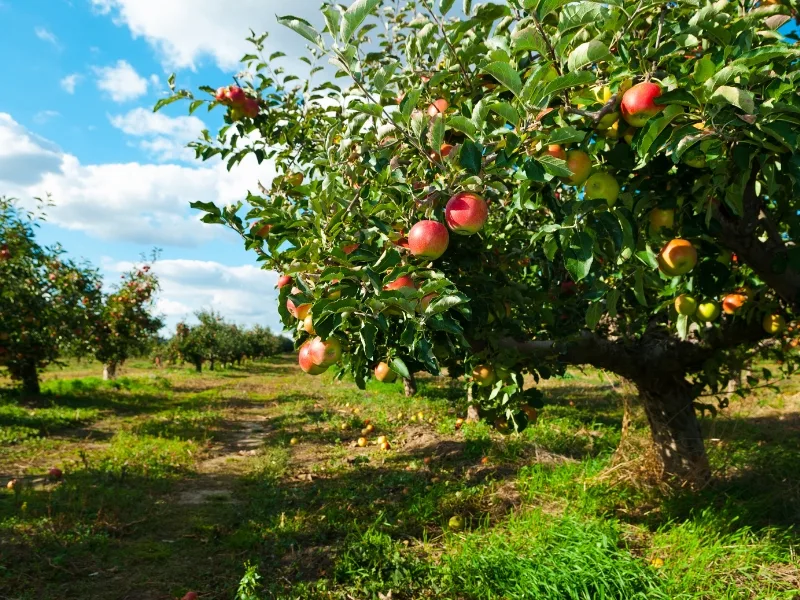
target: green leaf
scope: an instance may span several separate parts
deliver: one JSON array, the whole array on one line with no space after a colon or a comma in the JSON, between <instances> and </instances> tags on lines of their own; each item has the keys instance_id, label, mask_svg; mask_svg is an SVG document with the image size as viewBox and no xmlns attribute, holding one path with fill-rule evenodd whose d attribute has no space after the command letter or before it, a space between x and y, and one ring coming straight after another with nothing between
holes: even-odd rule
<instances>
[{"instance_id":1,"label":"green leaf","mask_svg":"<svg viewBox=\"0 0 800 600\"><path fill-rule=\"evenodd\" d=\"M736 59L732 64L739 64L748 67L753 67L773 60L779 58L784 59L790 56L797 57L799 52L788 47L776 46L767 46L758 48L745 53Z\"/></svg>"},{"instance_id":2,"label":"green leaf","mask_svg":"<svg viewBox=\"0 0 800 600\"><path fill-rule=\"evenodd\" d=\"M437 155L444 141L445 127L444 117L441 115L437 115L433 120L433 127L431 133L431 145L434 151Z\"/></svg>"},{"instance_id":3,"label":"green leaf","mask_svg":"<svg viewBox=\"0 0 800 600\"><path fill-rule=\"evenodd\" d=\"M482 70L488 73L512 92L515 96L519 97L522 90L522 83L519 75L516 70L511 67L508 63L500 61L495 61L483 67Z\"/></svg>"},{"instance_id":4,"label":"green leaf","mask_svg":"<svg viewBox=\"0 0 800 600\"><path fill-rule=\"evenodd\" d=\"M590 305L586 312L585 320L587 326L590 330L594 330L603 314L603 306L601 302L595 302Z\"/></svg>"},{"instance_id":5,"label":"green leaf","mask_svg":"<svg viewBox=\"0 0 800 600\"><path fill-rule=\"evenodd\" d=\"M520 29L516 29L511 35L511 41L514 52L526 52L533 51L542 55L546 53L547 47L545 42L535 27L531 26Z\"/></svg>"},{"instance_id":6,"label":"green leaf","mask_svg":"<svg viewBox=\"0 0 800 600\"><path fill-rule=\"evenodd\" d=\"M681 340L685 340L688 336L689 322L689 316L681 314L678 317L676 324L678 335Z\"/></svg>"},{"instance_id":7,"label":"green leaf","mask_svg":"<svg viewBox=\"0 0 800 600\"><path fill-rule=\"evenodd\" d=\"M440 3L440 12L442 15L446 15L452 7L454 3L455 0L441 0Z\"/></svg>"},{"instance_id":8,"label":"green leaf","mask_svg":"<svg viewBox=\"0 0 800 600\"><path fill-rule=\"evenodd\" d=\"M421 95L422 90L418 88L414 88L406 93L401 103L400 108L401 112L407 121L418 103Z\"/></svg>"},{"instance_id":9,"label":"green leaf","mask_svg":"<svg viewBox=\"0 0 800 600\"><path fill-rule=\"evenodd\" d=\"M598 40L592 40L582 44L576 48L570 53L567 63L570 71L577 71L583 67L603 60L610 56L610 52L607 46Z\"/></svg>"},{"instance_id":10,"label":"green leaf","mask_svg":"<svg viewBox=\"0 0 800 600\"><path fill-rule=\"evenodd\" d=\"M364 322L360 331L360 337L364 348L365 354L368 359L373 359L375 354L375 340L378 331L376 326L368 322Z\"/></svg>"},{"instance_id":11,"label":"green leaf","mask_svg":"<svg viewBox=\"0 0 800 600\"><path fill-rule=\"evenodd\" d=\"M519 121L519 115L516 109L508 103L504 102L498 102L490 105L489 109L504 118L507 122L516 127Z\"/></svg>"},{"instance_id":12,"label":"green leaf","mask_svg":"<svg viewBox=\"0 0 800 600\"><path fill-rule=\"evenodd\" d=\"M402 377L407 379L410 378L410 373L404 361L400 357L396 357L392 359L390 365L391 369Z\"/></svg>"},{"instance_id":13,"label":"green leaf","mask_svg":"<svg viewBox=\"0 0 800 600\"><path fill-rule=\"evenodd\" d=\"M473 0L463 0L462 7L463 12L466 16L470 16L472 7Z\"/></svg>"},{"instance_id":14,"label":"green leaf","mask_svg":"<svg viewBox=\"0 0 800 600\"><path fill-rule=\"evenodd\" d=\"M461 147L459 157L459 164L468 171L471 175L479 175L482 168L482 152L479 146L475 143L468 140Z\"/></svg>"},{"instance_id":15,"label":"green leaf","mask_svg":"<svg viewBox=\"0 0 800 600\"><path fill-rule=\"evenodd\" d=\"M617 316L617 305L621 294L618 290L614 288L609 290L607 295L606 304L607 309L609 316L613 318Z\"/></svg>"},{"instance_id":16,"label":"green leaf","mask_svg":"<svg viewBox=\"0 0 800 600\"><path fill-rule=\"evenodd\" d=\"M660 135L673 120L684 113L684 109L679 105L669 105L660 116L650 119L645 125L638 139L638 143L636 149L642 163L645 160L653 144ZM654 147L653 152L659 149Z\"/></svg>"},{"instance_id":17,"label":"green leaf","mask_svg":"<svg viewBox=\"0 0 800 600\"><path fill-rule=\"evenodd\" d=\"M635 271L634 284L634 290L635 296L638 302L643 306L647 306L647 302L644 291L644 271L643 267L639 266Z\"/></svg>"},{"instance_id":18,"label":"green leaf","mask_svg":"<svg viewBox=\"0 0 800 600\"><path fill-rule=\"evenodd\" d=\"M170 97L166 98L159 99L156 103L153 109L153 112L158 112L160 109L181 99L185 97L181 94L177 94Z\"/></svg>"},{"instance_id":19,"label":"green leaf","mask_svg":"<svg viewBox=\"0 0 800 600\"><path fill-rule=\"evenodd\" d=\"M569 3L572 0L543 0L538 3L538 7L536 10L539 19L542 20L548 15L556 10ZM530 2L530 7L527 6L528 2L526 2L526 8L532 8L537 4L534 2Z\"/></svg>"},{"instance_id":20,"label":"green leaf","mask_svg":"<svg viewBox=\"0 0 800 600\"><path fill-rule=\"evenodd\" d=\"M546 142L552 145L558 144L559 145L575 143L580 143L585 139L586 133L568 125L556 128Z\"/></svg>"},{"instance_id":21,"label":"green leaf","mask_svg":"<svg viewBox=\"0 0 800 600\"><path fill-rule=\"evenodd\" d=\"M546 85L532 101L532 104L537 105L543 100L551 95L567 89L586 85L595 81L596 77L594 73L590 71L576 71L556 78Z\"/></svg>"},{"instance_id":22,"label":"green leaf","mask_svg":"<svg viewBox=\"0 0 800 600\"><path fill-rule=\"evenodd\" d=\"M309 41L322 48L322 40L321 36L311 25L308 21L291 15L285 15L287 16L277 17L277 22L282 25L294 31Z\"/></svg>"},{"instance_id":23,"label":"green leaf","mask_svg":"<svg viewBox=\"0 0 800 600\"><path fill-rule=\"evenodd\" d=\"M703 56L700 60L696 61L693 72L693 78L698 83L704 83L716 74L716 66L709 56Z\"/></svg>"},{"instance_id":24,"label":"green leaf","mask_svg":"<svg viewBox=\"0 0 800 600\"><path fill-rule=\"evenodd\" d=\"M357 29L380 2L382 0L355 0L351 6L344 12L340 30L340 41L347 44Z\"/></svg>"},{"instance_id":25,"label":"green leaf","mask_svg":"<svg viewBox=\"0 0 800 600\"><path fill-rule=\"evenodd\" d=\"M572 278L576 283L583 279L589 274L593 260L593 240L586 232L579 232L571 238L569 247L566 248L564 252L566 267Z\"/></svg>"},{"instance_id":26,"label":"green leaf","mask_svg":"<svg viewBox=\"0 0 800 600\"><path fill-rule=\"evenodd\" d=\"M711 100L721 100L739 108L748 114L753 114L755 107L753 94L740 88L729 86L720 86L711 97Z\"/></svg>"},{"instance_id":27,"label":"green leaf","mask_svg":"<svg viewBox=\"0 0 800 600\"><path fill-rule=\"evenodd\" d=\"M444 312L453 307L468 301L467 296L451 294L434 299L428 306L425 311L425 316L432 316Z\"/></svg>"},{"instance_id":28,"label":"green leaf","mask_svg":"<svg viewBox=\"0 0 800 600\"><path fill-rule=\"evenodd\" d=\"M469 119L461 115L454 115L448 119L447 124L451 129L454 129L463 133L473 140L475 140L477 133L474 123Z\"/></svg>"},{"instance_id":29,"label":"green leaf","mask_svg":"<svg viewBox=\"0 0 800 600\"><path fill-rule=\"evenodd\" d=\"M546 154L535 157L536 161L542 165L549 174L562 177L569 177L573 175L572 171L567 166L566 161Z\"/></svg>"},{"instance_id":30,"label":"green leaf","mask_svg":"<svg viewBox=\"0 0 800 600\"><path fill-rule=\"evenodd\" d=\"M668 91L658 96L658 103L664 105L677 104L690 107L698 107L699 105L697 100L693 95L686 91L681 89L676 89L674 90Z\"/></svg>"},{"instance_id":31,"label":"green leaf","mask_svg":"<svg viewBox=\"0 0 800 600\"><path fill-rule=\"evenodd\" d=\"M336 5L330 5L325 7L322 11L328 31L335 39L340 31L341 21L341 12Z\"/></svg>"}]
</instances>

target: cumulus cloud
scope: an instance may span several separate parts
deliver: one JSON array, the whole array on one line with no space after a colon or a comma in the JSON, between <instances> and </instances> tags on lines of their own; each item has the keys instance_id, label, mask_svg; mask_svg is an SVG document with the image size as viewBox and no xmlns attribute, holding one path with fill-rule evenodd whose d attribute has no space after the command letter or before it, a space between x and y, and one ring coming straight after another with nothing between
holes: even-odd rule
<instances>
[{"instance_id":1,"label":"cumulus cloud","mask_svg":"<svg viewBox=\"0 0 800 600\"><path fill-rule=\"evenodd\" d=\"M32 134L6 114L0 112L0 188L6 194L23 199L50 194L56 206L47 213L50 223L69 229L82 231L97 239L132 242L143 246L162 245L193 247L217 239L224 230L216 225L207 225L200 222L200 215L189 207L189 201L214 202L221 205L230 204L244 197L248 190L255 190L258 180L268 184L275 172L266 162L259 166L255 160L246 160L230 173L221 161L193 167L171 164L145 164L137 163L83 164L74 156L63 152L50 142Z\"/></svg>"},{"instance_id":2,"label":"cumulus cloud","mask_svg":"<svg viewBox=\"0 0 800 600\"><path fill-rule=\"evenodd\" d=\"M123 102L135 99L147 93L148 85L148 80L138 74L134 68L125 60L118 60L114 66L102 67L94 67L93 70L97 76L97 87L108 94L114 102Z\"/></svg>"},{"instance_id":3,"label":"cumulus cloud","mask_svg":"<svg viewBox=\"0 0 800 600\"><path fill-rule=\"evenodd\" d=\"M110 120L112 125L126 134L139 139L139 147L162 161L168 161L181 160L190 161L194 160L194 152L186 147L189 142L195 140L206 126L198 117L188 116L170 117L162 113L156 113L143 108L135 108L125 114L111 116Z\"/></svg>"},{"instance_id":4,"label":"cumulus cloud","mask_svg":"<svg viewBox=\"0 0 800 600\"><path fill-rule=\"evenodd\" d=\"M61 87L69 94L74 94L77 85L82 78L80 74L75 73L68 75L61 79L60 82Z\"/></svg>"},{"instance_id":5,"label":"cumulus cloud","mask_svg":"<svg viewBox=\"0 0 800 600\"><path fill-rule=\"evenodd\" d=\"M258 33L269 30L270 35L266 42L267 54L280 49L290 56L296 56L309 43L292 31L276 23L275 16L289 13L307 19L319 29L323 27L322 16L319 10L320 0L298 0L288 3L278 0L240 0L225 3L215 0L125 0L91 0L96 11L110 15L117 25L126 26L135 38L142 37L159 53L161 60L168 69L196 68L203 59L209 58L224 70L236 69L240 57L252 49L245 40L251 29ZM296 69L302 67L303 63L296 61L286 64Z\"/></svg>"},{"instance_id":6,"label":"cumulus cloud","mask_svg":"<svg viewBox=\"0 0 800 600\"><path fill-rule=\"evenodd\" d=\"M279 274L263 270L254 265L228 266L212 261L176 259L156 261L152 270L159 278L161 288L157 302L157 312L164 316L168 330L172 332L179 321L195 322L194 313L202 309L212 309L219 312L227 319L238 324L251 326L258 324L270 327L275 333L283 330L277 311L278 292L275 287ZM113 281L133 265L128 262L117 262L104 258L102 265L108 281Z\"/></svg>"}]
</instances>

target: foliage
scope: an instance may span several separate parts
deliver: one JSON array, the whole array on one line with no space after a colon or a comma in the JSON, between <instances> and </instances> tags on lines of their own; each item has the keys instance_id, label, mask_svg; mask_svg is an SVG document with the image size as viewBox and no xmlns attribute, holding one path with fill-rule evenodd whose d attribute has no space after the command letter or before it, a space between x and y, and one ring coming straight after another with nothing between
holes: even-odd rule
<instances>
[{"instance_id":1,"label":"foliage","mask_svg":"<svg viewBox=\"0 0 800 600\"><path fill-rule=\"evenodd\" d=\"M59 246L50 248L41 246L35 239L35 229L45 215L26 212L12 199L0 198L0 366L5 366L13 378L23 380L29 391L36 391L36 371L56 361L65 351L84 352L90 350L90 335L94 314L101 300L101 283L97 272L89 266L77 263L64 257L64 250Z\"/></svg>"}]
</instances>

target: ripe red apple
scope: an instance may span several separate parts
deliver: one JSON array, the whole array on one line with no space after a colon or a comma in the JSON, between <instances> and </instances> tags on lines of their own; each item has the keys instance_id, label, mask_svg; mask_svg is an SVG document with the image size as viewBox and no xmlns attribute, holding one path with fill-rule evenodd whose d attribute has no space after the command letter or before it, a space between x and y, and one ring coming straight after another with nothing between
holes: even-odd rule
<instances>
[{"instance_id":1,"label":"ripe red apple","mask_svg":"<svg viewBox=\"0 0 800 600\"><path fill-rule=\"evenodd\" d=\"M230 86L227 90L225 96L226 98L233 106L238 107L242 105L247 97L243 89L237 86Z\"/></svg>"},{"instance_id":2,"label":"ripe red apple","mask_svg":"<svg viewBox=\"0 0 800 600\"><path fill-rule=\"evenodd\" d=\"M308 343L310 348L309 352L311 359L314 364L327 367L335 363L341 358L342 352L342 346L340 341L336 338L331 338L323 341L321 337L316 337Z\"/></svg>"},{"instance_id":3,"label":"ripe red apple","mask_svg":"<svg viewBox=\"0 0 800 600\"><path fill-rule=\"evenodd\" d=\"M571 177L563 177L561 178L564 183L575 186L581 185L589 176L592 167L591 160L588 154L580 150L571 150L566 153L567 168L573 173Z\"/></svg>"},{"instance_id":4,"label":"ripe red apple","mask_svg":"<svg viewBox=\"0 0 800 600\"><path fill-rule=\"evenodd\" d=\"M308 303L295 306L291 299L287 299L286 306L289 313L299 320L304 320L310 311L312 305ZM293 287L290 294L295 295L301 293L300 288Z\"/></svg>"},{"instance_id":5,"label":"ripe red apple","mask_svg":"<svg viewBox=\"0 0 800 600\"><path fill-rule=\"evenodd\" d=\"M348 244L342 247L342 251L347 255L351 254L353 252L359 248L359 244L357 243L351 243L353 244Z\"/></svg>"},{"instance_id":6,"label":"ripe red apple","mask_svg":"<svg viewBox=\"0 0 800 600\"><path fill-rule=\"evenodd\" d=\"M697 253L695 248L688 240L682 239L673 239L662 248L658 256L658 265L660 270L665 274L669 276L677 276L686 274L693 269L697 262Z\"/></svg>"},{"instance_id":7,"label":"ripe red apple","mask_svg":"<svg viewBox=\"0 0 800 600\"><path fill-rule=\"evenodd\" d=\"M429 105L427 113L430 117L434 117L439 114L444 114L449 107L449 103L443 98L439 98Z\"/></svg>"},{"instance_id":8,"label":"ripe red apple","mask_svg":"<svg viewBox=\"0 0 800 600\"><path fill-rule=\"evenodd\" d=\"M449 241L449 235L446 227L442 224L436 221L428 220L423 220L414 224L409 231L408 236L409 249L414 256L433 260L438 258L446 251Z\"/></svg>"},{"instance_id":9,"label":"ripe red apple","mask_svg":"<svg viewBox=\"0 0 800 600\"><path fill-rule=\"evenodd\" d=\"M656 104L655 100L661 95L661 88L658 84L651 82L643 82L633 86L623 94L620 106L621 113L625 121L630 125L636 127L643 127L648 120L663 110L666 106Z\"/></svg>"},{"instance_id":10,"label":"ripe red apple","mask_svg":"<svg viewBox=\"0 0 800 600\"><path fill-rule=\"evenodd\" d=\"M419 306L421 311L424 312L430 304L432 300L439 296L436 292L425 295L420 301Z\"/></svg>"},{"instance_id":11,"label":"ripe red apple","mask_svg":"<svg viewBox=\"0 0 800 600\"><path fill-rule=\"evenodd\" d=\"M488 218L488 207L486 203L479 195L469 192L460 192L451 197L445 208L445 218L448 226L455 234L472 235L481 229L485 224Z\"/></svg>"},{"instance_id":12,"label":"ripe red apple","mask_svg":"<svg viewBox=\"0 0 800 600\"><path fill-rule=\"evenodd\" d=\"M314 362L312 356L312 349L311 344L307 341L300 349L298 357L298 361L299 365L303 371L311 375L318 375L327 370L328 366L319 365Z\"/></svg>"},{"instance_id":13,"label":"ripe red apple","mask_svg":"<svg viewBox=\"0 0 800 600\"><path fill-rule=\"evenodd\" d=\"M215 100L222 103L226 102L227 98L227 87L219 87L216 91L215 96Z\"/></svg>"},{"instance_id":14,"label":"ripe red apple","mask_svg":"<svg viewBox=\"0 0 800 600\"><path fill-rule=\"evenodd\" d=\"M281 275L278 279L276 286L276 287L280 289L281 288L292 283L294 279L290 276L286 275Z\"/></svg>"},{"instance_id":15,"label":"ripe red apple","mask_svg":"<svg viewBox=\"0 0 800 600\"><path fill-rule=\"evenodd\" d=\"M723 299L722 304L722 308L725 313L731 315L735 314L748 300L748 295L738 292L736 293L728 294Z\"/></svg>"},{"instance_id":16,"label":"ripe red apple","mask_svg":"<svg viewBox=\"0 0 800 600\"><path fill-rule=\"evenodd\" d=\"M654 208L650 213L650 223L652 230L657 232L662 228L672 229L674 226L675 211L672 209L666 209Z\"/></svg>"},{"instance_id":17,"label":"ripe red apple","mask_svg":"<svg viewBox=\"0 0 800 600\"><path fill-rule=\"evenodd\" d=\"M494 369L488 365L479 365L474 368L472 375L474 381L481 387L489 387L496 381L496 375Z\"/></svg>"},{"instance_id":18,"label":"ripe red apple","mask_svg":"<svg viewBox=\"0 0 800 600\"><path fill-rule=\"evenodd\" d=\"M454 147L454 146L448 143L443 143L440 148L439 155L443 158L447 157L453 151Z\"/></svg>"},{"instance_id":19,"label":"ripe red apple","mask_svg":"<svg viewBox=\"0 0 800 600\"><path fill-rule=\"evenodd\" d=\"M312 335L316 332L315 331L313 325L313 318L311 314L308 314L303 321L303 329L308 333Z\"/></svg>"},{"instance_id":20,"label":"ripe red apple","mask_svg":"<svg viewBox=\"0 0 800 600\"><path fill-rule=\"evenodd\" d=\"M409 275L404 275L384 286L384 290L395 291L407 288L414 291L417 287L415 282L413 278Z\"/></svg>"},{"instance_id":21,"label":"ripe red apple","mask_svg":"<svg viewBox=\"0 0 800 600\"><path fill-rule=\"evenodd\" d=\"M397 375L389 366L386 362L380 362L375 368L374 373L377 380L384 383L391 383L395 381L397 377Z\"/></svg>"},{"instance_id":22,"label":"ripe red apple","mask_svg":"<svg viewBox=\"0 0 800 600\"><path fill-rule=\"evenodd\" d=\"M698 308L697 300L693 297L687 294L681 294L674 300L674 306L678 314L688 316L694 315Z\"/></svg>"},{"instance_id":23,"label":"ripe red apple","mask_svg":"<svg viewBox=\"0 0 800 600\"><path fill-rule=\"evenodd\" d=\"M546 150L542 151L544 155L548 155L566 161L567 157L567 154L563 147L557 144L548 145Z\"/></svg>"},{"instance_id":24,"label":"ripe red apple","mask_svg":"<svg viewBox=\"0 0 800 600\"><path fill-rule=\"evenodd\" d=\"M244 100L241 107L242 113L246 116L252 119L257 117L260 110L260 106L258 100L255 98L247 96Z\"/></svg>"},{"instance_id":25,"label":"ripe red apple","mask_svg":"<svg viewBox=\"0 0 800 600\"><path fill-rule=\"evenodd\" d=\"M272 225L268 223L258 222L253 225L251 230L255 235L259 237L266 238L271 230Z\"/></svg>"},{"instance_id":26,"label":"ripe red apple","mask_svg":"<svg viewBox=\"0 0 800 600\"><path fill-rule=\"evenodd\" d=\"M587 179L584 189L584 198L589 200L596 199L604 199L610 207L615 204L620 192L620 186L613 176L604 172L596 172Z\"/></svg>"},{"instance_id":27,"label":"ripe red apple","mask_svg":"<svg viewBox=\"0 0 800 600\"><path fill-rule=\"evenodd\" d=\"M56 467L53 467L48 470L48 475L51 480L60 480L63 475L62 470Z\"/></svg>"}]
</instances>

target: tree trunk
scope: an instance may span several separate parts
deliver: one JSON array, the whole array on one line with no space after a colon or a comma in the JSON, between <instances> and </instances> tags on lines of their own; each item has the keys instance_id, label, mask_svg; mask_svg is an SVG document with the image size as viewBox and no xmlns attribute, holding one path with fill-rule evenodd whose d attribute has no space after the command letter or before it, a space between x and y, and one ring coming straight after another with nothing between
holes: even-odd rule
<instances>
[{"instance_id":1,"label":"tree trunk","mask_svg":"<svg viewBox=\"0 0 800 600\"><path fill-rule=\"evenodd\" d=\"M411 373L409 378L403 378L404 392L406 397L411 397L417 394L417 385L416 380L413 373Z\"/></svg>"},{"instance_id":2,"label":"tree trunk","mask_svg":"<svg viewBox=\"0 0 800 600\"><path fill-rule=\"evenodd\" d=\"M197 374L198 373L202 372L202 361L200 360L196 360L194 363Z\"/></svg>"},{"instance_id":3,"label":"tree trunk","mask_svg":"<svg viewBox=\"0 0 800 600\"><path fill-rule=\"evenodd\" d=\"M215 360L213 359L211 359L209 363L209 368L212 372L213 371L215 370Z\"/></svg>"},{"instance_id":4,"label":"tree trunk","mask_svg":"<svg viewBox=\"0 0 800 600\"><path fill-rule=\"evenodd\" d=\"M116 378L116 374L117 364L113 362L104 365L103 373L103 380L113 380Z\"/></svg>"},{"instance_id":5,"label":"tree trunk","mask_svg":"<svg viewBox=\"0 0 800 600\"><path fill-rule=\"evenodd\" d=\"M710 479L710 469L699 424L693 405L694 398L689 382L679 377L659 377L636 382L642 398L651 430L653 440L662 462L664 479L676 479L693 487L701 487Z\"/></svg>"},{"instance_id":6,"label":"tree trunk","mask_svg":"<svg viewBox=\"0 0 800 600\"><path fill-rule=\"evenodd\" d=\"M22 383L23 392L27 395L34 395L38 396L40 393L40 385L36 365L32 363L27 363L22 366L20 372L20 379Z\"/></svg>"},{"instance_id":7,"label":"tree trunk","mask_svg":"<svg viewBox=\"0 0 800 600\"><path fill-rule=\"evenodd\" d=\"M479 410L477 405L473 404L474 400L473 401L474 385L469 385L467 389L467 398L468 404L466 421L471 422L478 422L480 418Z\"/></svg>"}]
</instances>

